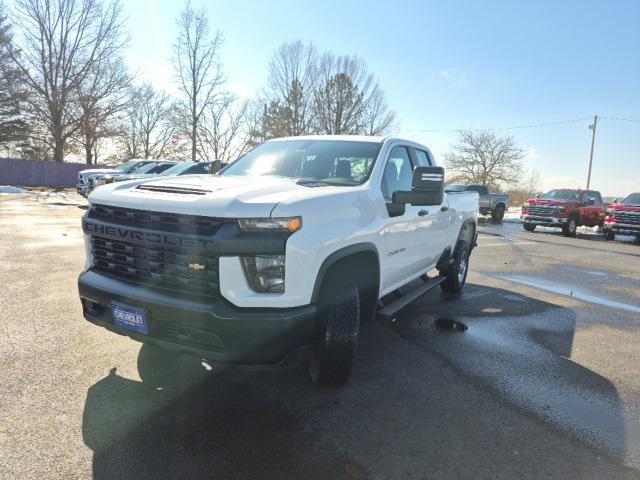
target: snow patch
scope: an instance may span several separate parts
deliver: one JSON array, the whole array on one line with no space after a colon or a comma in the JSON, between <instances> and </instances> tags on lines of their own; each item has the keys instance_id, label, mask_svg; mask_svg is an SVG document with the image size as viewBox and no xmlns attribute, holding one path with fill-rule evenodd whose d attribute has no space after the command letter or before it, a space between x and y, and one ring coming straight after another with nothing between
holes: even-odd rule
<instances>
[{"instance_id":1,"label":"snow patch","mask_svg":"<svg viewBox=\"0 0 640 480\"><path fill-rule=\"evenodd\" d=\"M17 187L9 186L0 186L0 194L30 194L32 193L28 191Z\"/></svg>"}]
</instances>

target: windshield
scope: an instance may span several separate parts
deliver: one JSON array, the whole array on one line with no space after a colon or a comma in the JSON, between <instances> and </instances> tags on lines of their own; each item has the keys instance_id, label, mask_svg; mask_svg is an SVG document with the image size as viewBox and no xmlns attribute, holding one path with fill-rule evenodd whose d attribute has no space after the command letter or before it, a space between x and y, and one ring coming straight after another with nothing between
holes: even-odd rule
<instances>
[{"instance_id":1,"label":"windshield","mask_svg":"<svg viewBox=\"0 0 640 480\"><path fill-rule=\"evenodd\" d=\"M127 173L133 170L137 167L140 162L135 160L132 160L122 164L115 168L116 171L124 173Z\"/></svg>"},{"instance_id":2,"label":"windshield","mask_svg":"<svg viewBox=\"0 0 640 480\"><path fill-rule=\"evenodd\" d=\"M154 162L152 162L135 169L134 172L136 174L142 174L151 173L151 172L154 168L158 166L158 164Z\"/></svg>"},{"instance_id":3,"label":"windshield","mask_svg":"<svg viewBox=\"0 0 640 480\"><path fill-rule=\"evenodd\" d=\"M630 205L640 205L640 193L633 193L624 199L623 204Z\"/></svg>"},{"instance_id":4,"label":"windshield","mask_svg":"<svg viewBox=\"0 0 640 480\"><path fill-rule=\"evenodd\" d=\"M172 166L163 172L162 171L161 175L166 176L179 175L186 170L197 164L194 162L182 162Z\"/></svg>"},{"instance_id":5,"label":"windshield","mask_svg":"<svg viewBox=\"0 0 640 480\"><path fill-rule=\"evenodd\" d=\"M574 201L578 201L579 196L578 192L561 190L553 190L548 192L541 197L541 199L548 200L555 200Z\"/></svg>"},{"instance_id":6,"label":"windshield","mask_svg":"<svg viewBox=\"0 0 640 480\"><path fill-rule=\"evenodd\" d=\"M251 151L223 170L221 175L230 176L266 176L298 179L302 181L318 182L329 185L351 186L361 184L368 179L382 143L351 141L321 140L285 140L265 143Z\"/></svg>"}]
</instances>

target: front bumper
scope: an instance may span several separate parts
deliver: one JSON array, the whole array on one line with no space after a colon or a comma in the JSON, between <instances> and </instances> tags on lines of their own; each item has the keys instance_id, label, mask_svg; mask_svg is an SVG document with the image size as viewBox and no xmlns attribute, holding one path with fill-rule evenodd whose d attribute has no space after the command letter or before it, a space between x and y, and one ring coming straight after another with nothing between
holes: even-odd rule
<instances>
[{"instance_id":1,"label":"front bumper","mask_svg":"<svg viewBox=\"0 0 640 480\"><path fill-rule=\"evenodd\" d=\"M208 301L176 298L175 293L152 290L139 285L112 278L89 270L80 275L78 285L85 319L99 326L141 342L151 341L172 350L184 351L215 362L248 365L268 365L277 364L289 353L309 344L315 327L316 309L314 305L291 308L237 308L223 299ZM125 330L114 324L110 306L115 301L146 310L149 334L145 335Z\"/></svg>"},{"instance_id":2,"label":"front bumper","mask_svg":"<svg viewBox=\"0 0 640 480\"><path fill-rule=\"evenodd\" d=\"M631 224L615 222L607 222L609 223L604 223L603 228L606 231L612 231L619 234L623 234L640 235L640 224Z\"/></svg>"},{"instance_id":3,"label":"front bumper","mask_svg":"<svg viewBox=\"0 0 640 480\"><path fill-rule=\"evenodd\" d=\"M556 227L561 227L567 223L568 218L564 217L554 217L540 216L524 214L521 217L522 222L524 223L543 226Z\"/></svg>"}]
</instances>

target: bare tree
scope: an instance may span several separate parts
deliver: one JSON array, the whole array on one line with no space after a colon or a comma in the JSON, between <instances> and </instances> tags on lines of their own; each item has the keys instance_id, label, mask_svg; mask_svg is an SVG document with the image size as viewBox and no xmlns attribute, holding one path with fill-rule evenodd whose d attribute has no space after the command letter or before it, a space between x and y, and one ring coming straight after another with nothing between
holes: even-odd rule
<instances>
[{"instance_id":1,"label":"bare tree","mask_svg":"<svg viewBox=\"0 0 640 480\"><path fill-rule=\"evenodd\" d=\"M363 133L367 135L377 136L386 134L392 131L396 126L396 117L394 112L389 109L384 93L381 88L376 85L365 108L363 117L365 129Z\"/></svg>"},{"instance_id":2,"label":"bare tree","mask_svg":"<svg viewBox=\"0 0 640 480\"><path fill-rule=\"evenodd\" d=\"M131 88L129 93L130 99L121 121L120 134L128 158L164 158L174 152L178 128L175 116L175 107L167 93L156 91L150 83L146 83L141 86Z\"/></svg>"},{"instance_id":3,"label":"bare tree","mask_svg":"<svg viewBox=\"0 0 640 480\"><path fill-rule=\"evenodd\" d=\"M209 105L205 112L199 134L199 148L207 158L220 160L224 162L235 160L250 148L251 127L248 118L250 103L247 101L240 103L235 95L227 94L221 99Z\"/></svg>"},{"instance_id":4,"label":"bare tree","mask_svg":"<svg viewBox=\"0 0 640 480\"><path fill-rule=\"evenodd\" d=\"M185 123L191 142L191 160L195 162L198 158L198 132L203 114L208 106L218 100L219 91L224 82L224 78L218 56L218 51L222 43L222 37L219 31L210 37L208 22L208 17L204 8L196 12L188 1L177 19L178 37L174 47L173 63L179 86L183 98L180 104L182 112L182 118Z\"/></svg>"},{"instance_id":5,"label":"bare tree","mask_svg":"<svg viewBox=\"0 0 640 480\"><path fill-rule=\"evenodd\" d=\"M117 58L107 60L102 64L94 65L85 80L78 88L77 97L80 114L78 131L71 139L82 147L84 151L86 163L91 164L97 162L98 142L102 139L115 136L117 132L117 126L114 120L116 114L125 109L129 100L127 94L132 78L122 60Z\"/></svg>"},{"instance_id":6,"label":"bare tree","mask_svg":"<svg viewBox=\"0 0 640 480\"><path fill-rule=\"evenodd\" d=\"M117 57L126 43L123 33L123 22L119 0L106 4L99 0L15 0L15 21L21 36L22 54L11 56L21 70L32 93L31 106L34 114L41 118L49 133L48 137L53 149L53 159L57 162L63 162L66 142L79 127L79 122L82 112L77 106L80 89L96 65L106 65L108 60Z\"/></svg>"},{"instance_id":7,"label":"bare tree","mask_svg":"<svg viewBox=\"0 0 640 480\"><path fill-rule=\"evenodd\" d=\"M495 188L505 188L516 185L521 181L523 171L522 160L526 155L526 151L519 147L515 139L511 136L501 136L490 130L477 131L469 130L459 131L459 140L445 156L445 162L450 171L449 176L449 181L479 184Z\"/></svg>"},{"instance_id":8,"label":"bare tree","mask_svg":"<svg viewBox=\"0 0 640 480\"><path fill-rule=\"evenodd\" d=\"M309 133L311 129L311 116L313 105L314 92L317 79L317 50L312 44L305 45L299 40L294 42L282 44L275 52L269 64L269 74L263 101L272 111L276 108L279 119L279 136L295 136Z\"/></svg>"}]
</instances>

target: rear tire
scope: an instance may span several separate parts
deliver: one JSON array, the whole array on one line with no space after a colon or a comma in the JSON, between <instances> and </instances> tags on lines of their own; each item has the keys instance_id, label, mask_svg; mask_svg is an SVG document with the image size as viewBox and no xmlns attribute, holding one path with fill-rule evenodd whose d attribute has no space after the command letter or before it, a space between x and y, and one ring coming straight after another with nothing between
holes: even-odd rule
<instances>
[{"instance_id":1,"label":"rear tire","mask_svg":"<svg viewBox=\"0 0 640 480\"><path fill-rule=\"evenodd\" d=\"M331 285L332 282L328 282L320 297L320 318L321 322L320 331L313 344L309 368L310 376L314 382L321 385L342 386L348 381L351 371L354 356L358 341L360 322L360 302L358 286L341 282Z\"/></svg>"},{"instance_id":2,"label":"rear tire","mask_svg":"<svg viewBox=\"0 0 640 480\"><path fill-rule=\"evenodd\" d=\"M608 241L614 241L615 239L615 232L614 232L611 230L605 230L604 233L605 239Z\"/></svg>"},{"instance_id":3,"label":"rear tire","mask_svg":"<svg viewBox=\"0 0 640 480\"><path fill-rule=\"evenodd\" d=\"M460 293L465 284L468 272L470 250L469 245L466 241L459 241L453 259L453 263L445 274L446 279L440 286L442 290L448 293Z\"/></svg>"},{"instance_id":4,"label":"rear tire","mask_svg":"<svg viewBox=\"0 0 640 480\"><path fill-rule=\"evenodd\" d=\"M523 229L529 232L533 232L535 230L536 226L537 225L533 224L523 223Z\"/></svg>"},{"instance_id":5,"label":"rear tire","mask_svg":"<svg viewBox=\"0 0 640 480\"><path fill-rule=\"evenodd\" d=\"M491 215L493 224L494 223L501 223L503 220L505 211L505 207L503 205L499 205L492 211Z\"/></svg>"},{"instance_id":6,"label":"rear tire","mask_svg":"<svg viewBox=\"0 0 640 480\"><path fill-rule=\"evenodd\" d=\"M564 236L569 237L575 237L577 229L578 223L577 219L574 217L570 217L565 225L563 225L562 230Z\"/></svg>"}]
</instances>

